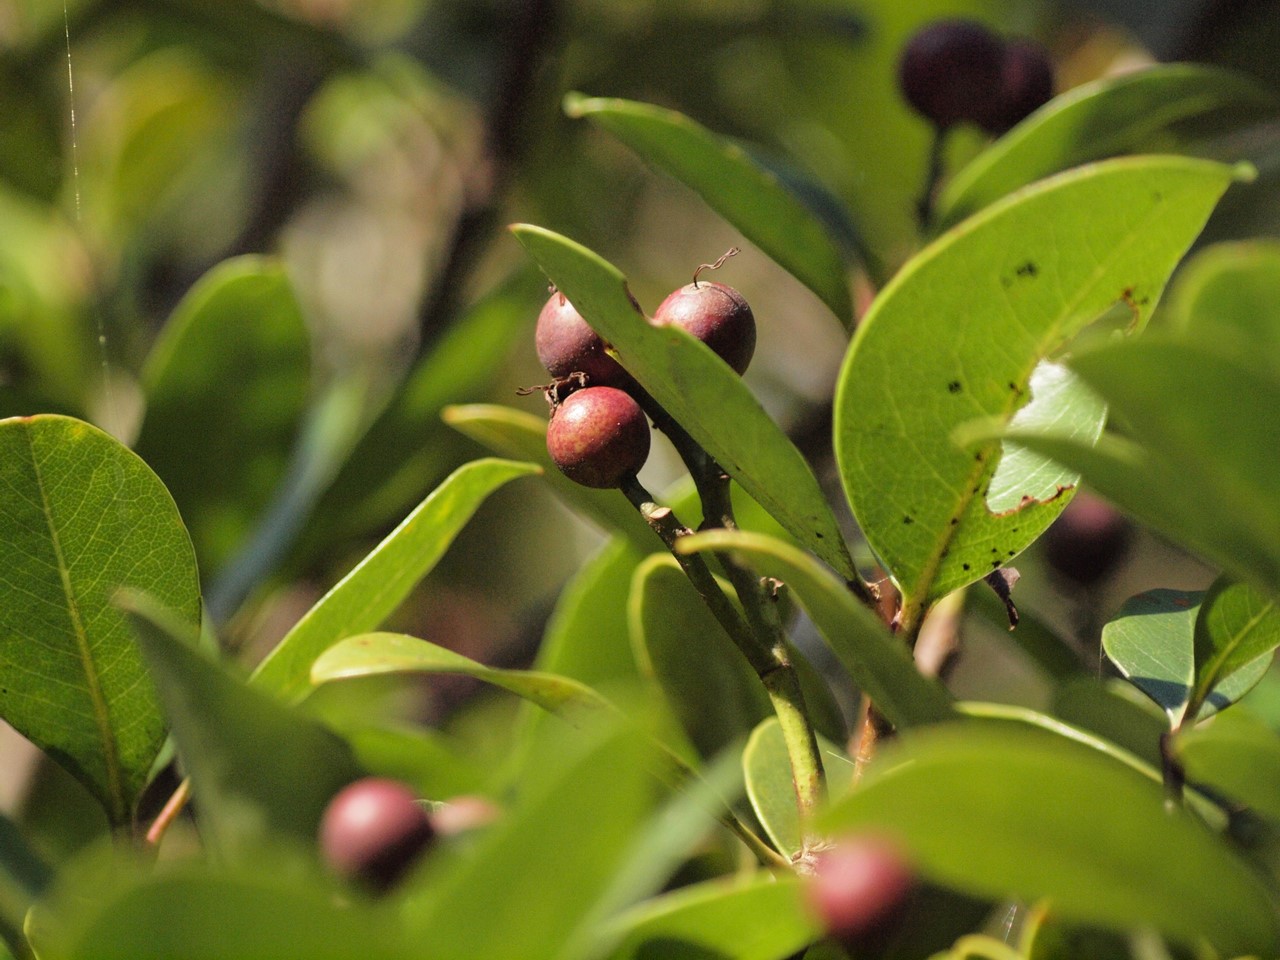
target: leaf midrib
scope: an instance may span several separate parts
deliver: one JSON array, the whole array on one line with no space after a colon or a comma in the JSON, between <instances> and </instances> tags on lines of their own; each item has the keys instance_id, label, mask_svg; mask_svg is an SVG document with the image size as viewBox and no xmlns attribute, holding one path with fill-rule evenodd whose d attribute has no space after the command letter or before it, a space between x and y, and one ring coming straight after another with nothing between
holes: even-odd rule
<instances>
[{"instance_id":1,"label":"leaf midrib","mask_svg":"<svg viewBox=\"0 0 1280 960\"><path fill-rule=\"evenodd\" d=\"M50 538L71 624L77 650L85 676L86 686L102 746L112 822L119 822L125 814L125 801L118 754L112 729L109 707L102 688L81 614L80 603L74 588L44 482L31 431L24 430L43 513Z\"/></svg>"}]
</instances>

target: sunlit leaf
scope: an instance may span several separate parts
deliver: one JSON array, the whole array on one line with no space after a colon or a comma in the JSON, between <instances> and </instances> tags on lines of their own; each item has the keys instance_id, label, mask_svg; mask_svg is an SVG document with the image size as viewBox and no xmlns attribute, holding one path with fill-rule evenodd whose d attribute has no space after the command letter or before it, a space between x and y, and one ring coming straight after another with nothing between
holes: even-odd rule
<instances>
[{"instance_id":1,"label":"sunlit leaf","mask_svg":"<svg viewBox=\"0 0 1280 960\"><path fill-rule=\"evenodd\" d=\"M126 823L166 736L166 726L129 627L111 603L120 588L147 590L174 609L185 625L197 631L202 611L197 571L190 540L167 490L142 460L108 435L83 422L55 415L0 421L0 541L5 544L0 593L0 716L67 768L96 796L115 825Z\"/></svg>"},{"instance_id":2,"label":"sunlit leaf","mask_svg":"<svg viewBox=\"0 0 1280 960\"><path fill-rule=\"evenodd\" d=\"M1255 683L1269 667L1275 650L1280 644L1280 614L1274 601L1249 584L1231 582L1224 579L1214 584L1205 596L1196 624L1194 644L1195 679L1187 709L1190 715L1196 715L1202 702L1211 700L1240 673L1253 677ZM1245 690L1235 695L1238 700Z\"/></svg>"}]
</instances>

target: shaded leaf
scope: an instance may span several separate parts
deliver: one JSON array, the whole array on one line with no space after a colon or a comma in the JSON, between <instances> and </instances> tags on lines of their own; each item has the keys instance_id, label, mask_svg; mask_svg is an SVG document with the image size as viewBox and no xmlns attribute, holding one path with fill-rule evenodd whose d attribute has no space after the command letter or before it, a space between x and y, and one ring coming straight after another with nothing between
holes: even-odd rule
<instances>
[{"instance_id":1,"label":"shaded leaf","mask_svg":"<svg viewBox=\"0 0 1280 960\"><path fill-rule=\"evenodd\" d=\"M640 564L632 578L628 615L632 647L642 671L656 682L684 730L702 757L709 758L747 735L760 720L771 714L770 703L763 684L670 556L655 554Z\"/></svg>"},{"instance_id":2,"label":"shaded leaf","mask_svg":"<svg viewBox=\"0 0 1280 960\"><path fill-rule=\"evenodd\" d=\"M617 919L612 926L623 937L619 946L607 955L608 960L638 960L658 956L672 960L785 960L822 934L816 920L808 909L799 879L757 874L748 877L711 881L669 893L642 904Z\"/></svg>"},{"instance_id":3,"label":"shaded leaf","mask_svg":"<svg viewBox=\"0 0 1280 960\"><path fill-rule=\"evenodd\" d=\"M43 856L32 847L17 824L7 816L0 814L0 930L7 941L21 932L28 910L46 893L54 879L54 872Z\"/></svg>"},{"instance_id":4,"label":"shaded leaf","mask_svg":"<svg viewBox=\"0 0 1280 960\"><path fill-rule=\"evenodd\" d=\"M1164 713L1133 685L1116 677L1103 680L1090 676L1080 676L1055 690L1052 706L1053 714L1067 723L1089 731L1128 751L1156 769L1161 765L1160 739L1168 730L1168 721Z\"/></svg>"},{"instance_id":5,"label":"shaded leaf","mask_svg":"<svg viewBox=\"0 0 1280 960\"><path fill-rule=\"evenodd\" d=\"M592 689L577 681L548 673L490 668L453 651L414 637L391 633L370 633L348 638L333 645L317 658L311 668L311 683L318 684L351 678L419 673L426 674L462 674L493 684L566 718L575 718L612 709L609 703Z\"/></svg>"},{"instance_id":6,"label":"shaded leaf","mask_svg":"<svg viewBox=\"0 0 1280 960\"><path fill-rule=\"evenodd\" d=\"M1280 822L1280 736L1244 709L1217 717L1213 721L1182 733L1175 742L1178 756L1184 766L1189 781L1221 793L1252 808L1264 816Z\"/></svg>"},{"instance_id":7,"label":"shaded leaf","mask_svg":"<svg viewBox=\"0 0 1280 960\"><path fill-rule=\"evenodd\" d=\"M305 614L256 669L251 681L287 699L299 697L307 689L308 671L317 656L341 638L367 632L379 626L441 558L457 534L492 491L518 477L537 472L533 464L488 459L473 462L457 469L363 560Z\"/></svg>"},{"instance_id":8,"label":"shaded leaf","mask_svg":"<svg viewBox=\"0 0 1280 960\"><path fill-rule=\"evenodd\" d=\"M100 802L114 825L126 824L166 735L166 726L140 654L122 615L111 604L120 588L145 589L170 606L194 634L200 622L201 608L197 569L190 539L164 486L143 461L111 437L88 424L65 417L46 416L0 421L0 539L5 545L0 594L0 715L79 779Z\"/></svg>"},{"instance_id":9,"label":"shaded leaf","mask_svg":"<svg viewBox=\"0 0 1280 960\"><path fill-rule=\"evenodd\" d=\"M1020 187L1077 165L1127 152L1154 149L1173 154L1190 149L1198 139L1196 127L1187 121L1257 120L1277 107L1274 97L1250 78L1221 69L1198 64L1167 64L1082 85L1052 100L958 171L943 190L938 203L940 225L951 226Z\"/></svg>"},{"instance_id":10,"label":"shaded leaf","mask_svg":"<svg viewBox=\"0 0 1280 960\"><path fill-rule=\"evenodd\" d=\"M835 404L835 445L845 489L867 539L904 591L904 624L914 625L929 602L1006 564L1037 537L1065 507L1074 474L1032 459L1021 463L1015 476L997 470L1009 454L994 440L964 449L952 441L955 430L974 419L1005 424L1016 418L1035 392L1061 388L1061 371L1039 365L1115 302L1130 304L1136 323L1146 320L1169 275L1231 180L1232 171L1221 165L1179 158L1147 157L1107 161L1049 179L1000 202L926 248L883 289L859 329L841 372ZM1067 432L1076 437L1095 435L1101 426L1100 406L1072 404ZM1004 480L999 504L989 501L997 472Z\"/></svg>"},{"instance_id":11,"label":"shaded leaf","mask_svg":"<svg viewBox=\"0 0 1280 960\"><path fill-rule=\"evenodd\" d=\"M206 578L222 567L254 527L285 472L290 450L309 396L311 344L301 310L282 264L258 256L226 260L207 273L180 302L148 357L141 376L148 408L135 448L167 484L188 525Z\"/></svg>"},{"instance_id":12,"label":"shaded leaf","mask_svg":"<svg viewBox=\"0 0 1280 960\"><path fill-rule=\"evenodd\" d=\"M902 846L925 877L981 897L1049 900L1063 918L1118 929L1149 924L1175 940L1196 943L1203 937L1227 955L1273 953L1277 944L1276 913L1271 895L1256 872L1188 813L1165 810L1162 786L1100 752L1047 732L969 723L910 732L884 750L856 790L834 805L823 821L827 829L883 832Z\"/></svg>"},{"instance_id":13,"label":"shaded leaf","mask_svg":"<svg viewBox=\"0 0 1280 960\"><path fill-rule=\"evenodd\" d=\"M738 375L704 345L679 328L651 326L632 300L621 272L595 254L568 239L536 226L516 225L513 232L556 285L571 300L585 319L610 343L629 372L750 495L802 543L848 578L856 573L833 514L814 475L802 455L760 405ZM734 430L722 429L725 422L733 422Z\"/></svg>"},{"instance_id":14,"label":"shaded leaf","mask_svg":"<svg viewBox=\"0 0 1280 960\"><path fill-rule=\"evenodd\" d=\"M752 158L742 146L713 133L682 114L661 107L614 98L590 98L571 92L565 99L565 112L574 117L586 117L613 133L651 165L685 183L752 242L818 295L848 329L853 325L853 309L849 291L848 264L838 239L792 187ZM805 192L822 192L817 183L805 181ZM839 202L831 199L827 209L840 209Z\"/></svg>"},{"instance_id":15,"label":"shaded leaf","mask_svg":"<svg viewBox=\"0 0 1280 960\"><path fill-rule=\"evenodd\" d=\"M637 548L647 553L661 546L661 542L631 504L615 490L600 490L589 488L568 479L551 460L546 448L547 419L501 405L469 404L444 408L442 415L445 423L497 454L533 462L542 467L541 479L565 502L604 530L623 534Z\"/></svg>"},{"instance_id":16,"label":"shaded leaf","mask_svg":"<svg viewBox=\"0 0 1280 960\"><path fill-rule=\"evenodd\" d=\"M833 574L801 550L763 534L721 530L701 532L681 540L679 550L692 552L726 550L743 552L758 569L785 582L860 689L869 695L886 718L898 727L947 719L954 715L954 705L948 692L934 679L921 675L904 643L893 637L874 613L862 605Z\"/></svg>"},{"instance_id":17,"label":"shaded leaf","mask_svg":"<svg viewBox=\"0 0 1280 960\"><path fill-rule=\"evenodd\" d=\"M202 838L224 862L255 868L265 853L290 843L309 852L314 846L322 813L333 794L362 774L347 744L326 728L241 681L194 649L191 633L145 595L132 594L122 599L160 696L183 767L191 781L193 798L200 811Z\"/></svg>"}]
</instances>

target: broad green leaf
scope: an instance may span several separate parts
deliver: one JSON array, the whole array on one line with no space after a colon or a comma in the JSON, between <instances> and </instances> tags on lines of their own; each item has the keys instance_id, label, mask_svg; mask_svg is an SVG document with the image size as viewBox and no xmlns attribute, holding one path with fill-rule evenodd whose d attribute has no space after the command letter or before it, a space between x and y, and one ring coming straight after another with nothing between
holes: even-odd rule
<instances>
[{"instance_id":1,"label":"broad green leaf","mask_svg":"<svg viewBox=\"0 0 1280 960\"><path fill-rule=\"evenodd\" d=\"M333 645L317 658L311 668L311 682L317 684L360 677L412 674L460 674L473 677L507 690L556 714L575 721L580 717L611 710L611 705L590 687L568 678L541 672L490 668L448 649L414 637L391 633L369 633L348 638Z\"/></svg>"},{"instance_id":2,"label":"broad green leaf","mask_svg":"<svg viewBox=\"0 0 1280 960\"><path fill-rule=\"evenodd\" d=\"M776 848L790 858L802 849L802 839L796 797L786 745L778 719L769 716L755 727L743 751L742 762L747 794L757 818ZM824 737L819 737L819 747L830 797L840 797L852 786L854 769L852 761L844 750Z\"/></svg>"},{"instance_id":3,"label":"broad green leaf","mask_svg":"<svg viewBox=\"0 0 1280 960\"><path fill-rule=\"evenodd\" d=\"M1184 151L1196 139L1178 131L1176 126L1191 121L1219 121L1225 118L1258 118L1277 107L1273 96L1246 76L1203 65L1171 64L1084 84L1052 100L957 172L943 190L938 203L939 221L943 227L951 226L1015 190L1050 175L1087 162L1136 150Z\"/></svg>"},{"instance_id":4,"label":"broad green leaf","mask_svg":"<svg viewBox=\"0 0 1280 960\"><path fill-rule=\"evenodd\" d=\"M174 504L161 482L142 460L111 437L86 423L58 415L0 421L0 541L5 544L0 596L0 716L69 770L100 801L113 825L126 824L166 736L166 726L140 654L122 615L111 604L120 588L145 589L167 604L194 633L202 617L198 575L191 543Z\"/></svg>"},{"instance_id":5,"label":"broad green leaf","mask_svg":"<svg viewBox=\"0 0 1280 960\"><path fill-rule=\"evenodd\" d=\"M1216 244L1198 253L1181 269L1171 292L1171 313L1181 334L1187 339L1202 343L1280 376L1280 242L1259 239L1244 242Z\"/></svg>"},{"instance_id":6,"label":"broad green leaf","mask_svg":"<svg viewBox=\"0 0 1280 960\"><path fill-rule=\"evenodd\" d=\"M17 824L6 815L0 814L0 933L9 941L22 930L25 918L32 905L45 895L54 879L54 872L42 856L30 845Z\"/></svg>"},{"instance_id":7,"label":"broad green leaf","mask_svg":"<svg viewBox=\"0 0 1280 960\"><path fill-rule=\"evenodd\" d=\"M863 321L844 364L835 401L835 448L847 495L868 541L904 591L904 624L913 626L931 601L1002 566L1033 542L1066 505L1073 472L1024 461L1015 477L1003 472L999 504L990 501L994 477L1008 454L997 440L963 448L952 441L956 429L974 420L1006 424L1016 418L1036 393L1061 387L1059 368L1039 366L1112 305L1122 301L1132 308L1135 325L1146 321L1170 274L1230 182L1233 171L1219 164L1174 157L1144 157L1106 161L1043 181L992 206L927 247L884 288ZM1057 430L1077 437L1095 435L1102 425L1097 404L1072 404Z\"/></svg>"},{"instance_id":8,"label":"broad green leaf","mask_svg":"<svg viewBox=\"0 0 1280 960\"><path fill-rule=\"evenodd\" d=\"M1006 635L1009 641L1019 648L1050 678L1056 683L1068 682L1080 674L1084 666L1081 655L1040 616L1020 600L1017 604L1019 619L1016 629L1010 630L1008 609L992 590L980 587L967 592L965 596L966 613L972 612L983 619L987 624Z\"/></svg>"},{"instance_id":9,"label":"broad green leaf","mask_svg":"<svg viewBox=\"0 0 1280 960\"><path fill-rule=\"evenodd\" d=\"M450 434L441 428L441 412L447 405L480 396L502 371L514 345L523 342L520 331L530 329L546 291L544 279L532 267L478 302L452 323L411 370L390 401L365 432L322 497L302 538L302 552L309 554L325 549L336 538L361 533L396 519L418 502L439 477L466 455L445 441ZM527 460L533 457L509 452L500 454Z\"/></svg>"},{"instance_id":10,"label":"broad green leaf","mask_svg":"<svg viewBox=\"0 0 1280 960\"><path fill-rule=\"evenodd\" d=\"M225 863L253 867L266 852L290 846L310 852L323 811L334 794L361 774L348 745L331 731L236 677L195 649L188 630L145 595L130 594L122 598L161 700L184 770L190 779L205 841Z\"/></svg>"},{"instance_id":11,"label":"broad green leaf","mask_svg":"<svg viewBox=\"0 0 1280 960\"><path fill-rule=\"evenodd\" d=\"M308 331L288 277L280 264L260 257L244 257L222 262L203 277L180 302L147 359L141 378L148 409L135 449L165 481L186 520L206 577L220 569L253 528L284 474L290 450L309 395L311 349Z\"/></svg>"},{"instance_id":12,"label":"broad green leaf","mask_svg":"<svg viewBox=\"0 0 1280 960\"><path fill-rule=\"evenodd\" d=\"M1280 614L1274 601L1249 584L1220 579L1210 589L1204 599L1196 624L1194 644L1195 680L1188 707L1188 714L1196 716L1200 704L1210 697L1211 693L1242 670L1259 680L1265 668L1260 670L1259 663L1269 668L1275 650L1280 644Z\"/></svg>"},{"instance_id":13,"label":"broad green leaf","mask_svg":"<svg viewBox=\"0 0 1280 960\"><path fill-rule=\"evenodd\" d=\"M1055 912L1067 919L1117 929L1152 926L1173 939L1193 944L1204 938L1227 956L1274 953L1278 945L1275 902L1259 875L1189 813L1166 810L1161 785L1094 749L1046 732L1000 725L956 724L909 732L879 755L857 789L833 806L823 821L827 829L881 832L902 845L925 878L983 897L1050 901Z\"/></svg>"},{"instance_id":14,"label":"broad green leaf","mask_svg":"<svg viewBox=\"0 0 1280 960\"><path fill-rule=\"evenodd\" d=\"M1176 739L1176 749L1190 782L1212 789L1247 805L1266 817L1280 821L1280 736L1242 708L1232 711L1182 734Z\"/></svg>"},{"instance_id":15,"label":"broad green leaf","mask_svg":"<svg viewBox=\"0 0 1280 960\"><path fill-rule=\"evenodd\" d=\"M685 430L767 511L801 542L848 579L857 575L833 514L814 475L800 453L729 366L682 329L650 325L631 298L624 278L614 266L567 238L538 227L517 224L512 230L553 282L572 301L586 320L612 345L624 366Z\"/></svg>"},{"instance_id":16,"label":"broad green leaf","mask_svg":"<svg viewBox=\"0 0 1280 960\"><path fill-rule=\"evenodd\" d=\"M619 138L651 165L686 184L751 241L819 296L847 328L853 327L853 309L849 289L847 253L828 227L788 184L752 158L742 146L711 132L681 113L647 104L612 98L590 98L571 92L565 99L565 112L573 117L587 117ZM816 182L805 182L806 191L822 191ZM829 206L839 208L839 202L831 199Z\"/></svg>"},{"instance_id":17,"label":"broad green leaf","mask_svg":"<svg viewBox=\"0 0 1280 960\"><path fill-rule=\"evenodd\" d=\"M650 747L633 737L605 729L567 739L556 748L554 769L542 771L547 783L529 793L503 819L489 828L465 854L441 860L429 867L420 887L421 897L406 907L412 938L435 960L471 960L482 957L501 957L505 960L552 960L559 957L625 859L653 807L654 791L646 763Z\"/></svg>"},{"instance_id":18,"label":"broad green leaf","mask_svg":"<svg viewBox=\"0 0 1280 960\"><path fill-rule=\"evenodd\" d=\"M1081 676L1055 689L1052 707L1052 714L1069 724L1091 732L1133 754L1154 768L1161 765L1160 739L1170 728L1165 714L1133 685L1119 678L1099 680L1096 676Z\"/></svg>"},{"instance_id":19,"label":"broad green leaf","mask_svg":"<svg viewBox=\"0 0 1280 960\"><path fill-rule=\"evenodd\" d=\"M1132 596L1102 630L1103 649L1122 674L1164 710L1173 726L1207 717L1236 701L1257 683L1270 664L1270 652L1239 663L1231 673L1218 673L1219 681L1202 697L1191 698L1196 676L1196 635L1205 592L1156 589ZM1228 639L1228 628L1223 625L1221 637Z\"/></svg>"},{"instance_id":20,"label":"broad green leaf","mask_svg":"<svg viewBox=\"0 0 1280 960\"><path fill-rule=\"evenodd\" d=\"M441 558L454 538L491 492L513 479L536 472L535 465L491 459L468 463L454 472L292 628L255 671L251 681L289 700L306 692L308 672L317 656L343 637L364 633L378 627Z\"/></svg>"},{"instance_id":21,"label":"broad green leaf","mask_svg":"<svg viewBox=\"0 0 1280 960\"><path fill-rule=\"evenodd\" d=\"M338 727L339 732L348 743L361 767L374 775L390 777L411 785L421 796L439 799L481 792L487 782L487 773L477 761L463 754L462 746L441 732L426 727L376 726Z\"/></svg>"},{"instance_id":22,"label":"broad green leaf","mask_svg":"<svg viewBox=\"0 0 1280 960\"><path fill-rule=\"evenodd\" d=\"M820 925L807 906L801 881L792 877L776 877L759 873L743 878L718 879L678 890L647 902L618 917L611 927L621 935L621 943L607 955L608 960L637 960L660 957L671 960L784 960L821 935Z\"/></svg>"},{"instance_id":23,"label":"broad green leaf","mask_svg":"<svg viewBox=\"0 0 1280 960\"><path fill-rule=\"evenodd\" d=\"M694 552L726 550L743 552L758 569L785 582L857 685L870 696L883 715L894 724L901 727L947 719L954 715L954 705L949 694L936 680L920 674L905 644L893 637L874 613L860 603L840 580L803 551L766 535L736 531L706 531L680 540L680 550Z\"/></svg>"},{"instance_id":24,"label":"broad green leaf","mask_svg":"<svg viewBox=\"0 0 1280 960\"><path fill-rule=\"evenodd\" d=\"M445 423L497 454L537 463L542 469L541 477L561 499L605 530L625 535L634 546L646 553L660 547L661 543L633 506L616 491L590 489L570 480L556 467L546 450L547 419L504 406L485 404L470 404L446 407L441 414Z\"/></svg>"},{"instance_id":25,"label":"broad green leaf","mask_svg":"<svg viewBox=\"0 0 1280 960\"><path fill-rule=\"evenodd\" d=\"M673 558L656 553L640 564L632 578L628 617L632 648L643 673L655 680L683 729L703 758L710 758L749 733L771 711L766 691L747 661L694 590Z\"/></svg>"}]
</instances>

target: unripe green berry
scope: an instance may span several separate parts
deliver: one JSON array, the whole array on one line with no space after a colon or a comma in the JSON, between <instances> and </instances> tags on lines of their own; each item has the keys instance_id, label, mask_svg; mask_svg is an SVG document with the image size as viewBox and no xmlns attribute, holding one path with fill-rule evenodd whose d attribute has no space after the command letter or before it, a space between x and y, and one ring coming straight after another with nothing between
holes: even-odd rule
<instances>
[{"instance_id":1,"label":"unripe green berry","mask_svg":"<svg viewBox=\"0 0 1280 960\"><path fill-rule=\"evenodd\" d=\"M630 382L629 374L606 352L604 341L588 324L568 300L558 291L552 293L539 314L535 332L535 348L540 361L554 378L566 378L575 373L583 373L589 386L623 386Z\"/></svg>"},{"instance_id":2,"label":"unripe green berry","mask_svg":"<svg viewBox=\"0 0 1280 960\"><path fill-rule=\"evenodd\" d=\"M385 890L401 878L431 844L435 835L428 814L408 786L394 780L370 777L353 782L334 796L325 811L320 826L320 849L325 861L341 876L361 881L376 890Z\"/></svg>"},{"instance_id":3,"label":"unripe green berry","mask_svg":"<svg viewBox=\"0 0 1280 960\"><path fill-rule=\"evenodd\" d=\"M659 306L653 317L653 324L679 326L705 344L741 375L745 372L753 356L756 343L756 326L754 316L744 297L734 287L706 280L692 282L671 293Z\"/></svg>"},{"instance_id":4,"label":"unripe green berry","mask_svg":"<svg viewBox=\"0 0 1280 960\"><path fill-rule=\"evenodd\" d=\"M647 460L651 441L648 421L638 403L627 393L617 388L591 386L573 393L555 409L547 430L547 450L552 459L567 477L585 486L597 488L615 488L626 477L635 475Z\"/></svg>"}]
</instances>

